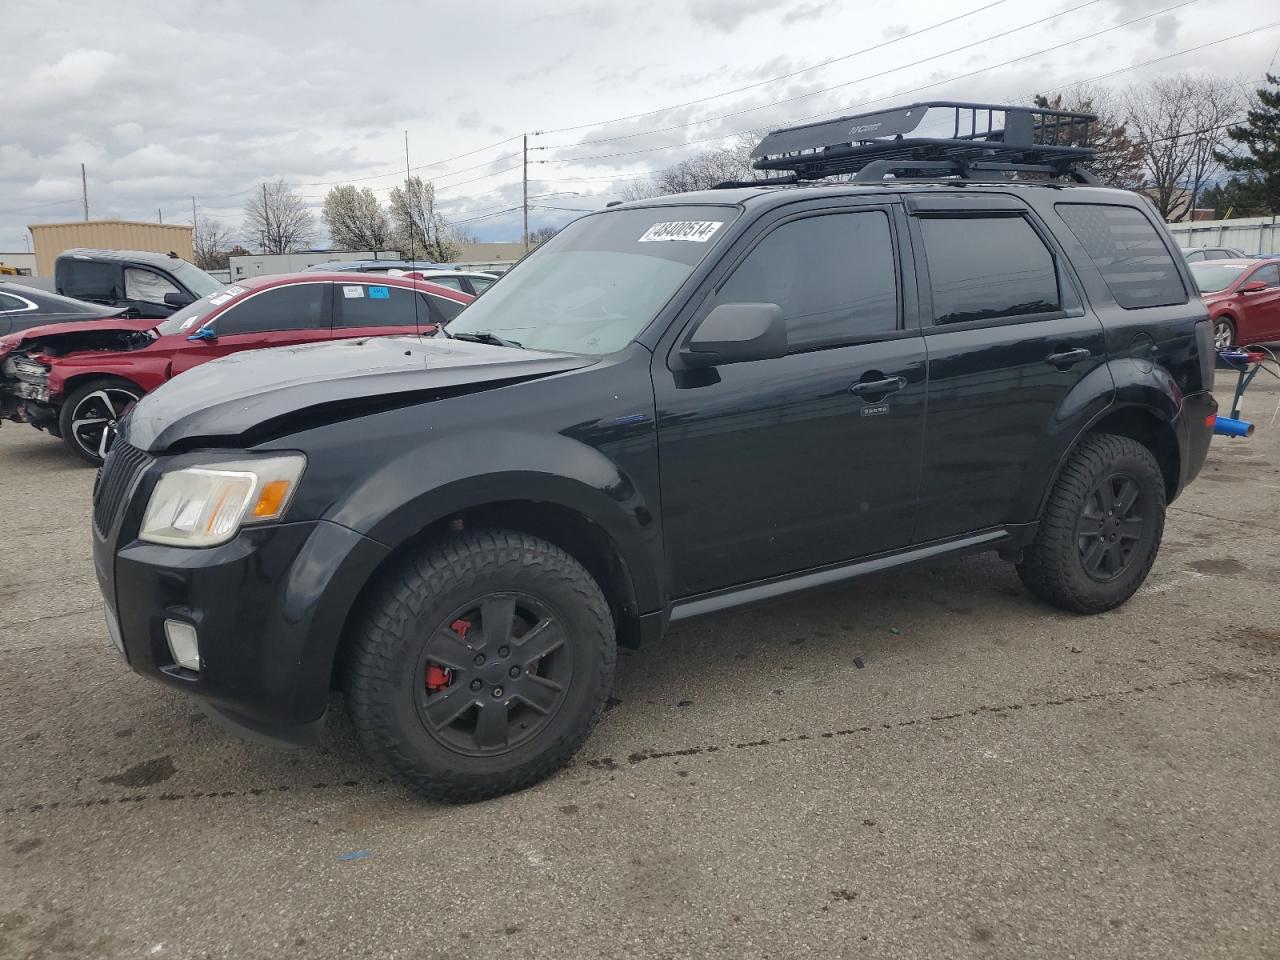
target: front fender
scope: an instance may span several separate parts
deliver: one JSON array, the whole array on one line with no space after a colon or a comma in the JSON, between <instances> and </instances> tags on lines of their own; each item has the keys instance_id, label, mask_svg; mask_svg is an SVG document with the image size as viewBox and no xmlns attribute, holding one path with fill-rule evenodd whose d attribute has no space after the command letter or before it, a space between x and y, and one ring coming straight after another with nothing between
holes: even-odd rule
<instances>
[{"instance_id":1,"label":"front fender","mask_svg":"<svg viewBox=\"0 0 1280 960\"><path fill-rule=\"evenodd\" d=\"M657 512L640 487L614 461L595 448L570 437L508 429L467 430L403 450L351 488L325 517L348 527L394 549L435 522L473 507L511 501L543 502L567 508L601 527L612 540L629 571L641 613L661 608L664 600L657 573L661 568L662 548Z\"/></svg>"}]
</instances>

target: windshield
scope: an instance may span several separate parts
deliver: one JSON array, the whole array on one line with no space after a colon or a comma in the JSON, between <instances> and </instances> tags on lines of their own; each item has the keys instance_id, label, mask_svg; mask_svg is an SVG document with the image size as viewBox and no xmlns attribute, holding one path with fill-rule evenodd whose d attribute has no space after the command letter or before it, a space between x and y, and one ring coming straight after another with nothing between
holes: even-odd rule
<instances>
[{"instance_id":1,"label":"windshield","mask_svg":"<svg viewBox=\"0 0 1280 960\"><path fill-rule=\"evenodd\" d=\"M1221 291L1233 283L1250 266L1207 262L1190 264L1190 269L1194 279L1200 291L1204 293Z\"/></svg>"},{"instance_id":2,"label":"windshield","mask_svg":"<svg viewBox=\"0 0 1280 960\"><path fill-rule=\"evenodd\" d=\"M598 355L619 351L641 332L697 266L724 237L738 210L726 206L672 206L612 211L579 219L545 243L447 325L448 334L490 333L530 349Z\"/></svg>"},{"instance_id":3,"label":"windshield","mask_svg":"<svg viewBox=\"0 0 1280 960\"><path fill-rule=\"evenodd\" d=\"M186 332L194 332L204 318L218 306L228 301L233 297L246 291L242 287L223 287L220 283L216 290L172 314L156 326L156 333L165 336Z\"/></svg>"},{"instance_id":4,"label":"windshield","mask_svg":"<svg viewBox=\"0 0 1280 960\"><path fill-rule=\"evenodd\" d=\"M167 265L176 278L180 281L194 294L202 297L222 289L224 285L206 272L183 260L175 260Z\"/></svg>"}]
</instances>

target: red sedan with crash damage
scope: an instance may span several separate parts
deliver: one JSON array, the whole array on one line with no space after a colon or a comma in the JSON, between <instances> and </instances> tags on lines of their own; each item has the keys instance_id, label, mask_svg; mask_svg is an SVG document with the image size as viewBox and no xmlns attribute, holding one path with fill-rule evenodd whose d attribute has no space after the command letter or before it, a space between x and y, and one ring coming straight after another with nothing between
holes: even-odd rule
<instances>
[{"instance_id":1,"label":"red sedan with crash damage","mask_svg":"<svg viewBox=\"0 0 1280 960\"><path fill-rule=\"evenodd\" d=\"M238 351L295 345L340 338L431 333L458 314L474 297L456 290L412 278L338 273L301 273L252 278L214 292L164 319L102 320L35 327L0 339L0 418L29 423L63 440L70 450L93 464L102 462L112 427L128 407L166 381L194 366Z\"/></svg>"}]
</instances>

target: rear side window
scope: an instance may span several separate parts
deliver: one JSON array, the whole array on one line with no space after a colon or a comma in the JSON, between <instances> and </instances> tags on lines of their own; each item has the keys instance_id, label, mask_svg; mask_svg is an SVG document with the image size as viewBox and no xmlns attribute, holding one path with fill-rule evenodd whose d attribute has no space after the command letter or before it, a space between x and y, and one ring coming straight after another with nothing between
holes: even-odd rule
<instances>
[{"instance_id":1,"label":"rear side window","mask_svg":"<svg viewBox=\"0 0 1280 960\"><path fill-rule=\"evenodd\" d=\"M1060 312L1061 303L1054 257L1031 225L1022 216L986 217L920 217L919 222L924 244L932 295L934 324L944 324Z\"/></svg>"},{"instance_id":2,"label":"rear side window","mask_svg":"<svg viewBox=\"0 0 1280 960\"><path fill-rule=\"evenodd\" d=\"M274 331L308 329L328 329L328 324L325 318L325 297L329 283L320 282L293 284L266 290L230 307L215 319L219 336Z\"/></svg>"},{"instance_id":3,"label":"rear side window","mask_svg":"<svg viewBox=\"0 0 1280 960\"><path fill-rule=\"evenodd\" d=\"M59 292L67 296L86 299L107 300L119 299L122 293L121 286L122 271L120 264L69 259L59 265Z\"/></svg>"},{"instance_id":4,"label":"rear side window","mask_svg":"<svg viewBox=\"0 0 1280 960\"><path fill-rule=\"evenodd\" d=\"M419 322L428 323L431 319L420 301L415 305L415 292L401 287L371 283L339 284L337 286L337 324L344 328L397 326L415 329Z\"/></svg>"},{"instance_id":5,"label":"rear side window","mask_svg":"<svg viewBox=\"0 0 1280 960\"><path fill-rule=\"evenodd\" d=\"M891 235L887 215L880 210L815 216L783 223L756 245L722 287L716 303L764 302L781 306L792 348L803 350L896 330L898 317L896 273Z\"/></svg>"},{"instance_id":6,"label":"rear side window","mask_svg":"<svg viewBox=\"0 0 1280 960\"><path fill-rule=\"evenodd\" d=\"M1055 205L1057 212L1082 245L1101 273L1113 297L1122 308L1130 309L1187 303L1187 295L1173 258L1155 227L1139 209L1121 205L1071 203Z\"/></svg>"}]
</instances>

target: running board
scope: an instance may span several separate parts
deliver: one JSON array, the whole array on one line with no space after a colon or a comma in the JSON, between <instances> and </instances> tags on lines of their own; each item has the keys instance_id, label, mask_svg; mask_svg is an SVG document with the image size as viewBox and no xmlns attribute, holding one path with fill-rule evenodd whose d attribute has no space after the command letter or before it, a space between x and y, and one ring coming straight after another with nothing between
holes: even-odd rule
<instances>
[{"instance_id":1,"label":"running board","mask_svg":"<svg viewBox=\"0 0 1280 960\"><path fill-rule=\"evenodd\" d=\"M755 582L746 586L699 595L675 602L671 607L668 621L676 621L711 613L849 579L884 570L949 554L996 547L1011 536L1008 528L1002 528L931 543L901 551L883 554L857 561Z\"/></svg>"}]
</instances>

